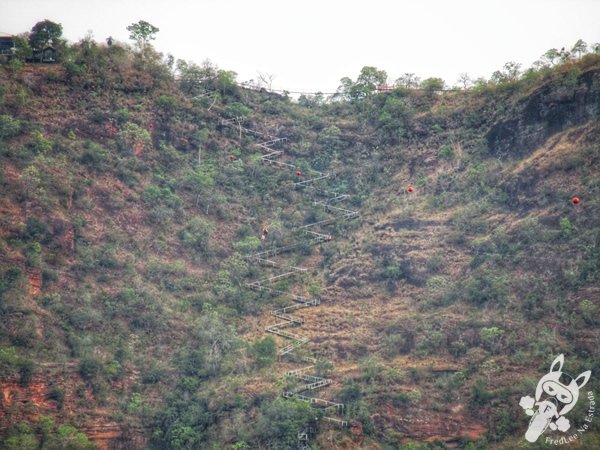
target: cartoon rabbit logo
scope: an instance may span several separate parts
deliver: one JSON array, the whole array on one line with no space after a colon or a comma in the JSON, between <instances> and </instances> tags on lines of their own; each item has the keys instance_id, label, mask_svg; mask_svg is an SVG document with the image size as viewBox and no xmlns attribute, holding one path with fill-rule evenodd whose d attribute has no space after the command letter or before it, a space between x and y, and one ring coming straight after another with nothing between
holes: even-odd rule
<instances>
[{"instance_id":1,"label":"cartoon rabbit logo","mask_svg":"<svg viewBox=\"0 0 600 450\"><path fill-rule=\"evenodd\" d=\"M587 383L591 375L589 370L582 373L575 379L562 371L565 356L561 353L553 362L549 372L540 379L537 385L534 399L529 396L521 398L519 404L531 418L528 429L525 435L526 440L532 443L536 441L539 437L548 427L553 431L557 430L564 432L570 429L570 421L564 416L572 410L578 401L580 389ZM537 412L533 409L538 406Z\"/></svg>"}]
</instances>

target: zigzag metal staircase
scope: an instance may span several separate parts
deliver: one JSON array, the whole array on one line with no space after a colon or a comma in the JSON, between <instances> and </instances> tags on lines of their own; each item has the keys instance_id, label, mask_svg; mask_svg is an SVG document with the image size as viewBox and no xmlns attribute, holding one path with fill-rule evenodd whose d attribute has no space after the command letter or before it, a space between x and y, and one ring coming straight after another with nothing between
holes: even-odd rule
<instances>
[{"instance_id":1,"label":"zigzag metal staircase","mask_svg":"<svg viewBox=\"0 0 600 450\"><path fill-rule=\"evenodd\" d=\"M291 251L307 244L315 245L332 240L332 235L313 230L315 228L334 223L340 220L347 220L358 217L357 211L334 206L339 202L348 198L349 195L317 188L315 184L330 177L329 173L312 171L313 176L294 183L294 188L313 195L313 205L321 207L333 217L297 227L293 230L302 234L304 239L294 244L264 250L245 256L249 260L279 269L280 273L256 280L247 284L249 288L274 294L286 295L294 302L290 305L272 310L271 315L276 318L277 322L266 327L265 331L287 339L292 342L278 350L278 356L282 357L309 342L308 338L287 329L301 326L304 322L303 318L290 314L300 309L319 306L320 302L318 298L293 294L274 288L274 282L302 273L307 272L306 268L283 264L270 258L282 253ZM294 398L309 402L313 406L333 411L340 416L344 411L344 404L315 397L311 393L332 383L331 379L307 374L318 360L310 355L301 358L311 365L288 371L286 375L301 383L298 387L283 392L284 398ZM256 144L262 152L261 161L265 164L288 170L296 170L298 166L279 160L284 152L273 147L286 143L288 138L275 136L243 126L243 118L221 119L221 125L234 127L239 130L240 138L243 132L263 140ZM348 421L335 417L325 416L321 420L343 427L348 425ZM298 434L300 448L309 448L307 430L301 430Z\"/></svg>"}]
</instances>

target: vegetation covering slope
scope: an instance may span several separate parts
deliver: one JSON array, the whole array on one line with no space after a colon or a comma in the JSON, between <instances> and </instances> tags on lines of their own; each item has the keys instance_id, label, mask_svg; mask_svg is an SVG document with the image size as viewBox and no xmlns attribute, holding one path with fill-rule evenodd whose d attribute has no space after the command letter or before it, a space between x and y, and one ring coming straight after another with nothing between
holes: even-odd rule
<instances>
[{"instance_id":1,"label":"vegetation covering slope","mask_svg":"<svg viewBox=\"0 0 600 450\"><path fill-rule=\"evenodd\" d=\"M234 74L214 67L163 59L144 41L135 52L122 45L101 46L88 38L74 45L62 44L60 65L22 64L17 58L0 66L0 387L0 431L5 448L91 448L96 445L121 448L296 448L298 429L313 422L314 412L306 403L279 398L285 364L275 364L276 341L262 333L270 309L286 300L252 292L243 285L262 273L242 256L263 246L284 243L295 224L313 221L321 213L305 199L277 188L295 176L261 166L254 138L219 125L221 117L243 117L249 126L289 137L289 157L302 168L336 172L329 188L351 193L363 219L332 230L337 242L316 249L307 247L296 263L315 268L304 288L323 299L319 311L306 310L305 334L310 334L316 350L336 364L330 396L346 403L353 432L321 427L313 442L321 448L513 448L521 446L529 418L519 406L519 398L534 393L535 385L557 354L564 353L572 376L591 368L593 376L584 390L598 392L598 309L600 270L600 58L594 54L539 66L520 75L510 66L469 89L440 92L440 80L428 79L416 89L409 77L388 92L376 91L386 73L365 67L356 81L343 79L339 98L327 101L320 96L299 98L239 87ZM581 448L595 448L600 419L579 440ZM569 420L581 424L589 406L581 401ZM263 244L257 237L265 223L270 225L269 241ZM277 289L299 289L282 282Z\"/></svg>"}]
</instances>

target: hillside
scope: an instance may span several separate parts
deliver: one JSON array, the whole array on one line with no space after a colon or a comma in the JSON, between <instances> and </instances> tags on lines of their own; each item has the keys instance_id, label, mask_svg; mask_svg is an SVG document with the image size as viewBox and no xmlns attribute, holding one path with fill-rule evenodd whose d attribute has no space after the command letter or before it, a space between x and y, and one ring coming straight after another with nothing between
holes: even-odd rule
<instances>
[{"instance_id":1,"label":"hillside","mask_svg":"<svg viewBox=\"0 0 600 450\"><path fill-rule=\"evenodd\" d=\"M137 53L117 45L108 47L85 41L72 45L61 64L1 64L0 73L0 448L225 448L296 448L298 430L317 427L309 442L316 448L510 449L522 446L529 419L518 405L521 396L533 395L537 381L562 352L570 375L593 371L585 391L598 392L600 268L600 63L598 54L529 72L521 78L449 92L405 88L332 101L308 97L295 101L283 95L240 87L232 73L210 66L180 65L177 72L155 52ZM276 351L288 342L268 336L263 329L274 322L269 311L289 304L289 295L253 291L246 284L273 273L243 256L295 242L294 228L327 218L311 197L293 189L293 183L317 172L332 173L320 189L347 194L343 205L361 216L322 227L332 240L277 257L281 264L310 269L276 284L277 291L320 298L320 306L297 312L305 321L297 331L311 340L293 356L279 359ZM304 401L280 398L293 381L283 375L309 352L318 358L318 376L333 380L317 395L344 403L348 428L313 422L313 411ZM281 158L302 175L261 163L260 135L243 132L242 128L287 139ZM598 418L578 441L579 448L597 448L600 432ZM582 424L588 405L582 400L568 418ZM263 227L270 228L266 241L259 240Z\"/></svg>"}]
</instances>

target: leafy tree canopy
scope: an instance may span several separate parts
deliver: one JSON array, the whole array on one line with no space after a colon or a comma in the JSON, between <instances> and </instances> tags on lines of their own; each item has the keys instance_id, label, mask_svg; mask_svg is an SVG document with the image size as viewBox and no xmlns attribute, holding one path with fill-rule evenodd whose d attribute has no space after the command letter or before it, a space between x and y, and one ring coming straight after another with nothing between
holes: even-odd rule
<instances>
[{"instance_id":1,"label":"leafy tree canopy","mask_svg":"<svg viewBox=\"0 0 600 450\"><path fill-rule=\"evenodd\" d=\"M160 31L158 28L146 21L141 20L136 23L130 25L126 28L130 33L129 38L135 41L137 47L143 52L148 46L150 41L155 39L156 33Z\"/></svg>"},{"instance_id":2,"label":"leafy tree canopy","mask_svg":"<svg viewBox=\"0 0 600 450\"><path fill-rule=\"evenodd\" d=\"M29 38L29 45L35 50L40 50L48 46L56 46L60 43L60 39L62 35L62 25L48 20L44 20L35 24L31 31Z\"/></svg>"},{"instance_id":3,"label":"leafy tree canopy","mask_svg":"<svg viewBox=\"0 0 600 450\"><path fill-rule=\"evenodd\" d=\"M339 89L345 97L352 99L358 99L370 96L372 94L376 91L377 87L383 84L387 81L387 74L384 70L380 70L375 67L370 66L366 66L361 69L361 71L355 83L350 78L346 77L340 80L341 84Z\"/></svg>"}]
</instances>

